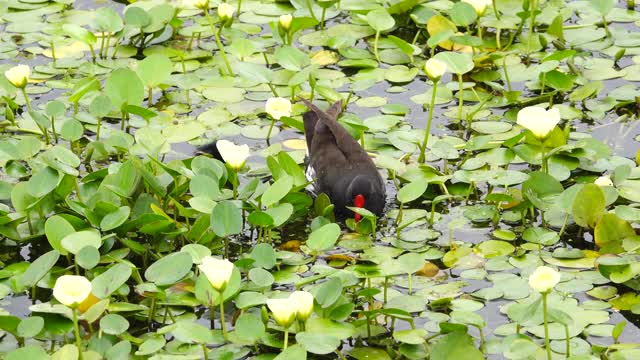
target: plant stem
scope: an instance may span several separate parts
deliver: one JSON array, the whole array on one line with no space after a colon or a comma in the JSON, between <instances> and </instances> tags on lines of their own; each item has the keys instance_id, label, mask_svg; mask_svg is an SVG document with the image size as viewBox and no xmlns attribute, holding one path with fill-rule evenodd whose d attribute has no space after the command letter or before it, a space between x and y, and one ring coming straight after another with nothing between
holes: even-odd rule
<instances>
[{"instance_id":1,"label":"plant stem","mask_svg":"<svg viewBox=\"0 0 640 360\"><path fill-rule=\"evenodd\" d=\"M191 51L193 42L195 36L195 32L192 32L192 33L187 44L187 51Z\"/></svg>"},{"instance_id":2,"label":"plant stem","mask_svg":"<svg viewBox=\"0 0 640 360\"><path fill-rule=\"evenodd\" d=\"M371 220L372 226L372 237L374 241L377 239L377 220L375 217Z\"/></svg>"},{"instance_id":3,"label":"plant stem","mask_svg":"<svg viewBox=\"0 0 640 360\"><path fill-rule=\"evenodd\" d=\"M458 74L459 92L458 96L459 98L458 117L459 120L462 120L463 100L463 85L462 74Z\"/></svg>"},{"instance_id":4,"label":"plant stem","mask_svg":"<svg viewBox=\"0 0 640 360\"><path fill-rule=\"evenodd\" d=\"M51 46L51 50L52 58L54 65L56 64L56 58L55 49L55 45L54 41L51 41L50 46Z\"/></svg>"},{"instance_id":5,"label":"plant stem","mask_svg":"<svg viewBox=\"0 0 640 360\"><path fill-rule=\"evenodd\" d=\"M269 144L270 137L276 120L273 118L272 117L271 122L268 131L266 139L267 140L267 144Z\"/></svg>"},{"instance_id":6,"label":"plant stem","mask_svg":"<svg viewBox=\"0 0 640 360\"><path fill-rule=\"evenodd\" d=\"M210 328L213 330L215 327L215 315L214 306L210 306L209 308L210 312Z\"/></svg>"},{"instance_id":7,"label":"plant stem","mask_svg":"<svg viewBox=\"0 0 640 360\"><path fill-rule=\"evenodd\" d=\"M202 345L204 360L208 360L208 349L206 345L207 344L202 344Z\"/></svg>"},{"instance_id":8,"label":"plant stem","mask_svg":"<svg viewBox=\"0 0 640 360\"><path fill-rule=\"evenodd\" d=\"M286 350L288 346L288 340L289 330L287 327L284 332L284 343L283 350Z\"/></svg>"},{"instance_id":9,"label":"plant stem","mask_svg":"<svg viewBox=\"0 0 640 360\"><path fill-rule=\"evenodd\" d=\"M155 316L156 308L156 299L154 296L151 301L151 306L149 310L148 320L148 324L151 324Z\"/></svg>"},{"instance_id":10,"label":"plant stem","mask_svg":"<svg viewBox=\"0 0 640 360\"><path fill-rule=\"evenodd\" d=\"M401 202L398 209L398 214L395 220L396 232L396 238L400 239L401 227L398 225L401 223L403 216L403 210L404 204Z\"/></svg>"},{"instance_id":11,"label":"plant stem","mask_svg":"<svg viewBox=\"0 0 640 360\"><path fill-rule=\"evenodd\" d=\"M26 86L22 88L21 89L21 90L25 99L26 104L29 111L32 111L32 108L31 103L29 99L29 97L26 91Z\"/></svg>"},{"instance_id":12,"label":"plant stem","mask_svg":"<svg viewBox=\"0 0 640 360\"><path fill-rule=\"evenodd\" d=\"M545 340L545 345L547 354L547 358L548 360L552 360L552 355L550 346L549 333L548 325L547 304L547 298L548 294L547 292L540 294L542 295L543 313L544 328Z\"/></svg>"},{"instance_id":13,"label":"plant stem","mask_svg":"<svg viewBox=\"0 0 640 360\"><path fill-rule=\"evenodd\" d=\"M568 325L564 325L565 334L566 344L565 355L567 358L571 357L570 340L570 336L569 329Z\"/></svg>"},{"instance_id":14,"label":"plant stem","mask_svg":"<svg viewBox=\"0 0 640 360\"><path fill-rule=\"evenodd\" d=\"M378 50L378 43L379 39L380 31L376 31L376 33L374 43L374 52L376 60L380 63L380 60Z\"/></svg>"},{"instance_id":15,"label":"plant stem","mask_svg":"<svg viewBox=\"0 0 640 360\"><path fill-rule=\"evenodd\" d=\"M205 10L205 16L207 19L213 32L216 44L219 50L227 68L229 75L235 76L233 71L227 58L225 50L223 45L220 39L220 34L222 30L222 27L217 30L207 10Z\"/></svg>"},{"instance_id":16,"label":"plant stem","mask_svg":"<svg viewBox=\"0 0 640 360\"><path fill-rule=\"evenodd\" d=\"M108 54L108 50L110 46L111 36L112 38L112 34L113 33L109 32L107 38L106 45L104 50L104 54L101 54L102 59L103 58L106 58Z\"/></svg>"},{"instance_id":17,"label":"plant stem","mask_svg":"<svg viewBox=\"0 0 640 360\"><path fill-rule=\"evenodd\" d=\"M99 141L100 139L100 132L102 117L98 117L97 120L96 138L96 141Z\"/></svg>"},{"instance_id":18,"label":"plant stem","mask_svg":"<svg viewBox=\"0 0 640 360\"><path fill-rule=\"evenodd\" d=\"M479 347L481 352L484 354L485 350L485 341L484 334L482 328L483 327L478 326L477 328L479 332L480 339L480 343Z\"/></svg>"},{"instance_id":19,"label":"plant stem","mask_svg":"<svg viewBox=\"0 0 640 360\"><path fill-rule=\"evenodd\" d=\"M52 130L54 137L55 142L58 143L58 137L55 126L55 120L54 116L51 116L51 124Z\"/></svg>"},{"instance_id":20,"label":"plant stem","mask_svg":"<svg viewBox=\"0 0 640 360\"><path fill-rule=\"evenodd\" d=\"M233 193L233 197L235 200L238 196L238 184L237 175L236 173L235 178L232 182Z\"/></svg>"},{"instance_id":21,"label":"plant stem","mask_svg":"<svg viewBox=\"0 0 640 360\"><path fill-rule=\"evenodd\" d=\"M237 10L236 13L237 17L241 16L240 15L241 10L242 0L238 0Z\"/></svg>"},{"instance_id":22,"label":"plant stem","mask_svg":"<svg viewBox=\"0 0 640 360\"><path fill-rule=\"evenodd\" d=\"M99 55L102 59L102 55L104 51L105 45L105 35L103 32L101 38L99 53Z\"/></svg>"},{"instance_id":23,"label":"plant stem","mask_svg":"<svg viewBox=\"0 0 640 360\"><path fill-rule=\"evenodd\" d=\"M548 173L548 160L546 156L546 147L543 145L542 144L541 151L542 170L542 172L547 173Z\"/></svg>"},{"instance_id":24,"label":"plant stem","mask_svg":"<svg viewBox=\"0 0 640 360\"><path fill-rule=\"evenodd\" d=\"M306 0L306 4L308 11L312 18L316 21L318 21L318 20L315 15L313 11L312 5L310 0Z\"/></svg>"},{"instance_id":25,"label":"plant stem","mask_svg":"<svg viewBox=\"0 0 640 360\"><path fill-rule=\"evenodd\" d=\"M408 273L408 295L412 295L412 274L410 273Z\"/></svg>"},{"instance_id":26,"label":"plant stem","mask_svg":"<svg viewBox=\"0 0 640 360\"><path fill-rule=\"evenodd\" d=\"M75 180L74 185L76 192L76 194L78 201L83 202L78 181L78 179L76 176Z\"/></svg>"},{"instance_id":27,"label":"plant stem","mask_svg":"<svg viewBox=\"0 0 640 360\"><path fill-rule=\"evenodd\" d=\"M493 10L497 20L500 20L500 15L497 9L497 0L492 0L492 2Z\"/></svg>"},{"instance_id":28,"label":"plant stem","mask_svg":"<svg viewBox=\"0 0 640 360\"><path fill-rule=\"evenodd\" d=\"M82 346L77 316L76 309L74 308L75 309L70 309L72 310L72 314L74 327L74 331L77 349L78 349L78 358L79 360L83 360L83 355Z\"/></svg>"},{"instance_id":29,"label":"plant stem","mask_svg":"<svg viewBox=\"0 0 640 360\"><path fill-rule=\"evenodd\" d=\"M323 7L322 11L321 16L320 26L323 31L325 27L325 20L326 12L326 8Z\"/></svg>"},{"instance_id":30,"label":"plant stem","mask_svg":"<svg viewBox=\"0 0 640 360\"><path fill-rule=\"evenodd\" d=\"M412 45L415 45L418 39L421 34L421 30L423 29L419 28L418 29L412 41Z\"/></svg>"},{"instance_id":31,"label":"plant stem","mask_svg":"<svg viewBox=\"0 0 640 360\"><path fill-rule=\"evenodd\" d=\"M419 163L424 163L425 159L425 152L427 145L431 127L433 117L437 88L438 80L435 80L433 83L431 101L430 100L429 111L423 141L420 147L420 154L418 160Z\"/></svg>"},{"instance_id":32,"label":"plant stem","mask_svg":"<svg viewBox=\"0 0 640 360\"><path fill-rule=\"evenodd\" d=\"M88 44L89 47L91 51L92 58L92 62L94 62L95 64L96 56L95 51L92 45L90 44Z\"/></svg>"},{"instance_id":33,"label":"plant stem","mask_svg":"<svg viewBox=\"0 0 640 360\"><path fill-rule=\"evenodd\" d=\"M612 35L611 34L609 30L607 21L605 16L602 17L604 29L606 34L607 38L611 38Z\"/></svg>"},{"instance_id":34,"label":"plant stem","mask_svg":"<svg viewBox=\"0 0 640 360\"><path fill-rule=\"evenodd\" d=\"M568 220L569 214L570 213L567 213L564 218L563 224L558 234L559 237L561 238L566 228Z\"/></svg>"},{"instance_id":35,"label":"plant stem","mask_svg":"<svg viewBox=\"0 0 640 360\"><path fill-rule=\"evenodd\" d=\"M224 340L227 341L228 337L226 327L224 309L224 300L223 291L221 291L220 294L220 318L222 331Z\"/></svg>"},{"instance_id":36,"label":"plant stem","mask_svg":"<svg viewBox=\"0 0 640 360\"><path fill-rule=\"evenodd\" d=\"M530 5L530 21L529 32L527 48L527 53L531 53L531 44L534 32L535 20L535 13L537 9L537 4L536 0L531 0Z\"/></svg>"},{"instance_id":37,"label":"plant stem","mask_svg":"<svg viewBox=\"0 0 640 360\"><path fill-rule=\"evenodd\" d=\"M387 276L385 276L384 280L384 284L383 299L385 305L387 302L387 295L388 283L389 277Z\"/></svg>"}]
</instances>

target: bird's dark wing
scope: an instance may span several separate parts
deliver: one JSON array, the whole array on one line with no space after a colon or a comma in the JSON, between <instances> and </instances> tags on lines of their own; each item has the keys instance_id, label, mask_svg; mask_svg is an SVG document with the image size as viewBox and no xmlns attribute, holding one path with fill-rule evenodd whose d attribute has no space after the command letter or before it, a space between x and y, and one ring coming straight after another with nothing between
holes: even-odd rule
<instances>
[{"instance_id":1,"label":"bird's dark wing","mask_svg":"<svg viewBox=\"0 0 640 360\"><path fill-rule=\"evenodd\" d=\"M333 135L337 146L347 159L351 161L371 161L368 155L360 145L337 121L337 117L341 111L342 105L342 101L339 101L333 105L331 107L327 112L321 110L306 99L300 98L311 111L316 114L318 120L330 130ZM306 120L305 122L305 132L306 130Z\"/></svg>"}]
</instances>

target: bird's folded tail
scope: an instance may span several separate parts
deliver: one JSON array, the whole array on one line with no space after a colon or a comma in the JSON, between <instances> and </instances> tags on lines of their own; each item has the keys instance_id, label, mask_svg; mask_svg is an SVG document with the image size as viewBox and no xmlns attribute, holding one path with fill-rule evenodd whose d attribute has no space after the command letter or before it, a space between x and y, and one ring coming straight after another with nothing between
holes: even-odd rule
<instances>
[{"instance_id":1,"label":"bird's folded tail","mask_svg":"<svg viewBox=\"0 0 640 360\"><path fill-rule=\"evenodd\" d=\"M342 111L342 100L340 100L335 103L326 111L320 109L312 103L306 99L300 97L299 99L313 112L320 118L324 120L330 120L337 121L337 117L339 116Z\"/></svg>"},{"instance_id":2,"label":"bird's folded tail","mask_svg":"<svg viewBox=\"0 0 640 360\"><path fill-rule=\"evenodd\" d=\"M308 111L303 114L303 120L305 136L306 141L307 145L307 149L310 151L312 145L314 133L315 133L315 129L318 119L318 115L312 111Z\"/></svg>"},{"instance_id":3,"label":"bird's folded tail","mask_svg":"<svg viewBox=\"0 0 640 360\"><path fill-rule=\"evenodd\" d=\"M335 103L325 112L306 99L298 98L311 110L302 117L305 119L305 131L311 134L313 132L307 130L311 125L312 121L314 124L319 121L329 128L335 139L337 146L347 159L351 161L370 161L368 154L364 151L360 145L342 125L337 122L337 118L342 110L342 100ZM308 146L310 146L313 135L307 137Z\"/></svg>"}]
</instances>

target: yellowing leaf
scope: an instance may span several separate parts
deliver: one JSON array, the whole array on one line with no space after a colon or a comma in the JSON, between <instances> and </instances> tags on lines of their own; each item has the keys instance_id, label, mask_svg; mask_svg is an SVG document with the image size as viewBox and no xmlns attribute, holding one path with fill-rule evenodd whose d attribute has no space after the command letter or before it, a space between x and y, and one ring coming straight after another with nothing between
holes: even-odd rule
<instances>
[{"instance_id":1,"label":"yellowing leaf","mask_svg":"<svg viewBox=\"0 0 640 360\"><path fill-rule=\"evenodd\" d=\"M307 150L307 145L305 140L303 139L288 139L283 142L283 145L287 147L288 148L295 150Z\"/></svg>"},{"instance_id":2,"label":"yellowing leaf","mask_svg":"<svg viewBox=\"0 0 640 360\"><path fill-rule=\"evenodd\" d=\"M87 45L79 41L76 41L70 44L62 46L55 46L55 54L57 59L66 58L80 58L84 56L84 52L90 50ZM51 48L46 48L41 54L49 58L53 58L53 54Z\"/></svg>"},{"instance_id":3,"label":"yellowing leaf","mask_svg":"<svg viewBox=\"0 0 640 360\"><path fill-rule=\"evenodd\" d=\"M427 23L427 30L430 36L433 36L438 33L442 31L448 30L452 30L454 33L457 32L457 28L455 24L451 21L445 17L441 15L433 15ZM447 50L451 50L454 45L452 41L448 40L444 40L437 45Z\"/></svg>"},{"instance_id":4,"label":"yellowing leaf","mask_svg":"<svg viewBox=\"0 0 640 360\"><path fill-rule=\"evenodd\" d=\"M323 66L334 64L338 62L339 58L338 54L332 51L327 50L323 50L318 52L311 57L311 63L316 65Z\"/></svg>"}]
</instances>

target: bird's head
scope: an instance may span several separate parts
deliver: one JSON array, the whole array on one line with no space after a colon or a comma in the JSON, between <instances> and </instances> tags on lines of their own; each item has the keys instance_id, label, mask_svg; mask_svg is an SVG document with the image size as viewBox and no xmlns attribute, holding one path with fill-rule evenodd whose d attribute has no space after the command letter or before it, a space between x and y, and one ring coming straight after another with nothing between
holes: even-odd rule
<instances>
[{"instance_id":1,"label":"bird's head","mask_svg":"<svg viewBox=\"0 0 640 360\"><path fill-rule=\"evenodd\" d=\"M346 192L347 196L347 204L359 208L365 208L367 200L372 198L372 196L375 191L375 187L373 181L367 177L363 175L358 175L351 181L348 187ZM357 224L361 219L361 215L356 213L354 216L354 219Z\"/></svg>"}]
</instances>

